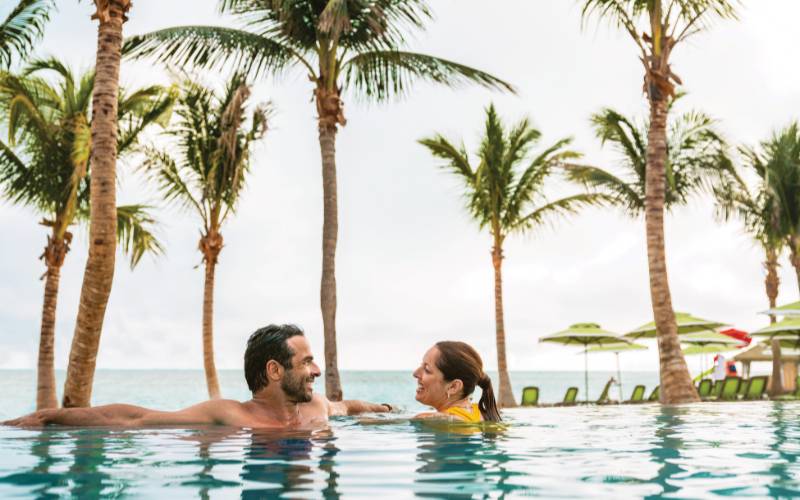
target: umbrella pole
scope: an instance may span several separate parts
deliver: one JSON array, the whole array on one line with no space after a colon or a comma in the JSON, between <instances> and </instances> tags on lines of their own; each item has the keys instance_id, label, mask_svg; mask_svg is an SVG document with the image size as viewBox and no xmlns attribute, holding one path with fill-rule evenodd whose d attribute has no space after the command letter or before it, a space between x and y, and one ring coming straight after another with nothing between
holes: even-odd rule
<instances>
[{"instance_id":1,"label":"umbrella pole","mask_svg":"<svg viewBox=\"0 0 800 500\"><path fill-rule=\"evenodd\" d=\"M623 400L623 392L621 374L619 360L619 353L615 352L616 361L617 367L617 372L618 378L617 378L619 390L619 401L622 402Z\"/></svg>"},{"instance_id":2,"label":"umbrella pole","mask_svg":"<svg viewBox=\"0 0 800 500\"><path fill-rule=\"evenodd\" d=\"M589 399L588 398L588 348L584 350L585 366L585 400L588 404Z\"/></svg>"}]
</instances>

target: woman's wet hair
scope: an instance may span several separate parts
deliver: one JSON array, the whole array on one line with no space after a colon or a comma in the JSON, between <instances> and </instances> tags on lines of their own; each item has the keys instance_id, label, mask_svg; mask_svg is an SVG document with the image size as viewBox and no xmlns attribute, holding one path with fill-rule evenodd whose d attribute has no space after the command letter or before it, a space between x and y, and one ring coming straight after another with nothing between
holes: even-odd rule
<instances>
[{"instance_id":1,"label":"woman's wet hair","mask_svg":"<svg viewBox=\"0 0 800 500\"><path fill-rule=\"evenodd\" d=\"M244 357L244 368L246 381L251 392L255 393L268 385L266 374L266 365L269 360L275 360L287 369L292 369L291 359L294 353L287 343L289 338L305 334L298 326L289 324L283 325L272 324L257 330L249 337Z\"/></svg>"},{"instance_id":2,"label":"woman's wet hair","mask_svg":"<svg viewBox=\"0 0 800 500\"><path fill-rule=\"evenodd\" d=\"M491 379L483 370L481 357L476 350L466 343L457 341L443 341L435 344L439 354L436 364L437 368L442 372L446 381L461 380L463 385L462 398L471 395L477 386L481 388L482 393L478 406L484 420L495 422L501 421L501 419L494 395Z\"/></svg>"}]
</instances>

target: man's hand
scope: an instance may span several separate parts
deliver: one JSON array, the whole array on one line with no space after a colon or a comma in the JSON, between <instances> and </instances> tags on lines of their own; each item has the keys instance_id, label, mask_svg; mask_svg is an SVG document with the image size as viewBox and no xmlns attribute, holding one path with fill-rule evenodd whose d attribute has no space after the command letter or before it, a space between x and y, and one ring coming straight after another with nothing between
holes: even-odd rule
<instances>
[{"instance_id":1,"label":"man's hand","mask_svg":"<svg viewBox=\"0 0 800 500\"><path fill-rule=\"evenodd\" d=\"M47 419L46 417L48 410L41 410L18 418L0 422L0 425L21 427L22 428L37 428L44 427L47 423Z\"/></svg>"}]
</instances>

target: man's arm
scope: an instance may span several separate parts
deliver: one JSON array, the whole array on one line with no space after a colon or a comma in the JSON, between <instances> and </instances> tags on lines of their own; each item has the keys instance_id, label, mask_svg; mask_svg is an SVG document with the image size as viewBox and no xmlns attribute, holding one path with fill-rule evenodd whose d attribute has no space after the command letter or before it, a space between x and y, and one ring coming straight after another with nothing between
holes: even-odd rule
<instances>
[{"instance_id":1,"label":"man's arm","mask_svg":"<svg viewBox=\"0 0 800 500\"><path fill-rule=\"evenodd\" d=\"M192 425L225 423L226 419L225 409L230 409L232 401L215 400L206 402L181 410L172 412L166 411L158 411L136 406L123 404L116 404L87 408L72 408L41 410L20 418L2 422L2 425L7 425L23 427L40 427L48 425L56 425L82 427L93 426L110 426L133 427L164 425Z\"/></svg>"},{"instance_id":2,"label":"man's arm","mask_svg":"<svg viewBox=\"0 0 800 500\"><path fill-rule=\"evenodd\" d=\"M345 400L340 402L333 402L329 401L328 410L329 416L339 416L354 415L364 413L391 412L393 408L388 404L379 404L356 400Z\"/></svg>"}]
</instances>

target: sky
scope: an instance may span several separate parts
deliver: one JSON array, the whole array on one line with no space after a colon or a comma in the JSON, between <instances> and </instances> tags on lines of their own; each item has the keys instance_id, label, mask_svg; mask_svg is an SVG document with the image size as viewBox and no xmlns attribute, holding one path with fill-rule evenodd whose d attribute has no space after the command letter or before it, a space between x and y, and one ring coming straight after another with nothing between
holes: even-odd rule
<instances>
[{"instance_id":1,"label":"sky","mask_svg":"<svg viewBox=\"0 0 800 500\"><path fill-rule=\"evenodd\" d=\"M408 47L480 68L516 85L516 96L472 87L452 89L421 83L402 99L378 105L344 94L348 123L337 136L339 196L338 299L337 325L340 369L414 369L430 344L443 339L465 340L478 348L488 369L496 368L491 240L469 217L460 185L416 140L439 132L476 150L487 105L493 102L506 123L528 116L542 133L541 147L569 135L584 161L620 172L615 154L602 148L590 128L589 115L607 105L639 119L646 117L641 64L630 38L605 23L582 23L578 0L502 0L489 9L479 0L440 0L432 3L435 17L425 31L412 34ZM240 368L244 344L251 331L267 324L291 322L303 326L320 361L323 347L319 296L322 214L321 168L310 82L301 71L255 81L252 102L271 101L275 111L268 135L254 151L252 173L236 214L223 229L225 243L216 275L215 346L218 369ZM594 322L621 334L651 320L644 223L611 208L595 208L506 240L504 268L504 295L509 368L513 370L582 370L578 349L538 343L539 338L578 322ZM167 250L165 256L145 258L133 272L119 256L97 363L98 368L202 368L201 324L203 275L197 244L200 224L194 214L164 204L136 170L135 161L119 164L119 202L157 204L158 233ZM719 22L674 51L672 65L688 93L679 110L697 109L712 115L730 143L754 145L796 118L800 105L800 66L794 64L794 19L800 18L800 4L794 0L743 1L739 21ZM701 196L666 216L667 263L674 308L751 331L767 324L761 251L737 221L719 222L708 197ZM47 233L31 210L1 202L0 215L0 368L35 368L43 290L41 254ZM78 69L93 65L97 31L89 2L62 1L36 54L56 56ZM215 0L163 0L136 0L124 29L127 36L181 24L235 24L235 20L218 16ZM56 327L56 367L66 368L88 245L86 230L78 230L62 272ZM123 62L121 81L127 87L170 81L166 68L152 62ZM785 255L781 259L779 304L798 300L798 282ZM626 370L658 370L656 347L651 341L649 350L623 356ZM546 193L550 199L580 190L555 178ZM613 369L613 355L597 354L589 361L593 369ZM217 71L199 75L205 83L220 85L224 77Z\"/></svg>"}]
</instances>

